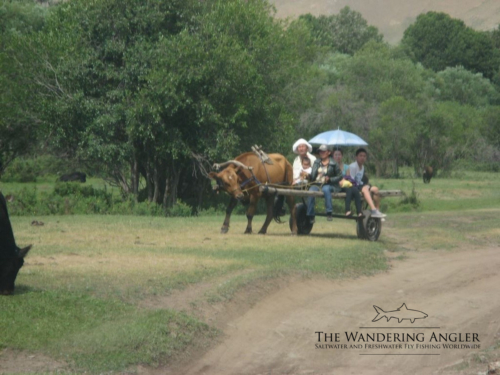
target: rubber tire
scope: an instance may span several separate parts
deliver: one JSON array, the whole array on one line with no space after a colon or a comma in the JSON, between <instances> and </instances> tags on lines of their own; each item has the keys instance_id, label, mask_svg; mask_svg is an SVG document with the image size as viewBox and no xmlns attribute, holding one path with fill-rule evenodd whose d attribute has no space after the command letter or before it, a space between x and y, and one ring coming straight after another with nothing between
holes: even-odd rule
<instances>
[{"instance_id":1,"label":"rubber tire","mask_svg":"<svg viewBox=\"0 0 500 375\"><path fill-rule=\"evenodd\" d=\"M310 223L307 216L307 206L303 203L299 203L295 205L296 209L296 213L298 233L300 235L308 235L311 231L314 225ZM290 217L289 223L290 227L290 230L292 230L292 225L293 223L291 215Z\"/></svg>"},{"instance_id":2,"label":"rubber tire","mask_svg":"<svg viewBox=\"0 0 500 375\"><path fill-rule=\"evenodd\" d=\"M382 224L381 219L377 218L372 218L370 210L363 211L364 218L357 221L357 234L358 238L363 239L370 241L377 241L381 233L382 228Z\"/></svg>"}]
</instances>

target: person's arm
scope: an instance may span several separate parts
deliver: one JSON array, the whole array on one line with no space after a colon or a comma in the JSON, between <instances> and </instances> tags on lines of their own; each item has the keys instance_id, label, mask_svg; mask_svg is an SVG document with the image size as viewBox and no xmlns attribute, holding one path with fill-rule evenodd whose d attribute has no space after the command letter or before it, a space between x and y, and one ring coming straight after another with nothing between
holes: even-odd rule
<instances>
[{"instance_id":1,"label":"person's arm","mask_svg":"<svg viewBox=\"0 0 500 375\"><path fill-rule=\"evenodd\" d=\"M300 172L302 168L302 166L300 160L300 156L297 156L293 163L293 179L294 181L300 178Z\"/></svg>"},{"instance_id":2,"label":"person's arm","mask_svg":"<svg viewBox=\"0 0 500 375\"><path fill-rule=\"evenodd\" d=\"M332 184L338 184L340 180L342 180L343 177L342 172L339 167L337 163L333 164L334 173L335 174L328 179L330 180L329 183Z\"/></svg>"},{"instance_id":3,"label":"person's arm","mask_svg":"<svg viewBox=\"0 0 500 375\"><path fill-rule=\"evenodd\" d=\"M319 165L318 159L313 163L312 170L310 176L310 177L309 181L313 182L316 181L318 173Z\"/></svg>"}]
</instances>

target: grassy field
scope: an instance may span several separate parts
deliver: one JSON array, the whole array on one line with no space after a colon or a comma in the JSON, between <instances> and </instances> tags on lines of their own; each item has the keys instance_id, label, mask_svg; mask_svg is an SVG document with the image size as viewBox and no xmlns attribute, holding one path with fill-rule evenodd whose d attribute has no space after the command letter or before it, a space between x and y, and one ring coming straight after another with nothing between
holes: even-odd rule
<instances>
[{"instance_id":1,"label":"grassy field","mask_svg":"<svg viewBox=\"0 0 500 375\"><path fill-rule=\"evenodd\" d=\"M357 240L353 221L336 220L330 223L319 217L310 236L291 237L287 225L271 224L267 235L243 235L247 220L242 216L233 216L229 233L225 235L218 234L224 216L180 218L88 215L11 217L18 245L33 243L34 247L18 277L16 296L0 298L0 347L32 353L42 353L67 364L67 371L96 373L132 370L137 363L155 366L168 362L190 347L209 345L218 335L217 329L186 311L177 311L170 306L152 307L151 301L203 285L203 293L186 302L225 303L257 283L271 283L278 277L315 277L342 278L376 274L388 268L384 250L398 252L401 259L407 251L472 248L500 242L500 174L465 172L459 178L435 179L427 186L417 179L373 180L382 189L403 189L409 193L414 186L421 203L417 210L387 199L382 206L389 214L380 240L375 243ZM0 188L5 194L18 188L19 184L1 184ZM258 231L265 217L257 216L254 220L254 232ZM30 226L32 219L44 222L44 226ZM37 189L51 189L48 182Z\"/></svg>"}]
</instances>

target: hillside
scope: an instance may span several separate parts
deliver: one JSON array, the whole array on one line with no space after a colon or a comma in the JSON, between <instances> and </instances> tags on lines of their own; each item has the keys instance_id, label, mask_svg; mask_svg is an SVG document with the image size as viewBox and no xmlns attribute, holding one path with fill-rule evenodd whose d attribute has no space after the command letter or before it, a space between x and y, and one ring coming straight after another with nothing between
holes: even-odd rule
<instances>
[{"instance_id":1,"label":"hillside","mask_svg":"<svg viewBox=\"0 0 500 375\"><path fill-rule=\"evenodd\" d=\"M277 16L281 18L290 17L295 17L301 14L310 13L317 16L322 14L327 15L338 13L343 7L348 6L352 9L360 12L369 23L377 27L384 35L386 40L392 43L398 43L408 25L412 23L419 14L431 11L438 11L448 13L453 17L464 20L467 25L479 30L489 30L497 27L500 23L500 0L494 0L270 0L275 6L277 10Z\"/></svg>"}]
</instances>

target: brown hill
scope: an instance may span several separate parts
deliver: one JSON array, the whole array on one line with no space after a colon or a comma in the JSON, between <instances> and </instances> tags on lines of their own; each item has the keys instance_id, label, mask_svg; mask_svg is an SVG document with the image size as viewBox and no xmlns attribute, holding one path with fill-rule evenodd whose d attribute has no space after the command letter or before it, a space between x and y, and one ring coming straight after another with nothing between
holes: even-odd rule
<instances>
[{"instance_id":1,"label":"brown hill","mask_svg":"<svg viewBox=\"0 0 500 375\"><path fill-rule=\"evenodd\" d=\"M281 18L290 17L296 17L302 14L309 13L317 16L335 14L341 9L346 6L361 13L368 23L377 27L384 35L386 40L392 43L397 43L402 37L404 31L416 18L419 14L434 11L444 12L455 18L462 19L467 25L479 30L490 30L497 27L500 23L500 0L269 0L277 8L277 16Z\"/></svg>"}]
</instances>

